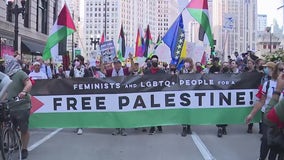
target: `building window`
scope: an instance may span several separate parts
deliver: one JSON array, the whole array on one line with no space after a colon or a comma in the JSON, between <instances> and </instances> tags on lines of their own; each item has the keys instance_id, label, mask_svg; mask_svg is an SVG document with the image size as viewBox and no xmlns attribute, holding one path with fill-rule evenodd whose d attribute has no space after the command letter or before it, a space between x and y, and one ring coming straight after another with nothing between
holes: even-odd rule
<instances>
[{"instance_id":1,"label":"building window","mask_svg":"<svg viewBox=\"0 0 284 160\"><path fill-rule=\"evenodd\" d=\"M47 0L37 0L37 10L36 27L36 31L46 34L47 34L47 25L48 27L47 22L48 4Z\"/></svg>"},{"instance_id":2,"label":"building window","mask_svg":"<svg viewBox=\"0 0 284 160\"><path fill-rule=\"evenodd\" d=\"M263 49L266 49L266 45L263 45Z\"/></svg>"},{"instance_id":3,"label":"building window","mask_svg":"<svg viewBox=\"0 0 284 160\"><path fill-rule=\"evenodd\" d=\"M24 22L24 26L28 28L29 28L30 24L29 25L30 19L29 17L30 13L30 0L26 0L25 7Z\"/></svg>"}]
</instances>

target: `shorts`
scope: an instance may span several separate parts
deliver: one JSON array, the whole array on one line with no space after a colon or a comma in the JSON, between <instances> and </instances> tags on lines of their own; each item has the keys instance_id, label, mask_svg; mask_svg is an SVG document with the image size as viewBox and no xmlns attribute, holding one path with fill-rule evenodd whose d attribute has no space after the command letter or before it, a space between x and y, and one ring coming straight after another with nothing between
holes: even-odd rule
<instances>
[{"instance_id":1,"label":"shorts","mask_svg":"<svg viewBox=\"0 0 284 160\"><path fill-rule=\"evenodd\" d=\"M20 131L25 134L28 130L29 123L30 109L25 109L23 110L19 110L11 111L11 118L14 125L19 127Z\"/></svg>"}]
</instances>

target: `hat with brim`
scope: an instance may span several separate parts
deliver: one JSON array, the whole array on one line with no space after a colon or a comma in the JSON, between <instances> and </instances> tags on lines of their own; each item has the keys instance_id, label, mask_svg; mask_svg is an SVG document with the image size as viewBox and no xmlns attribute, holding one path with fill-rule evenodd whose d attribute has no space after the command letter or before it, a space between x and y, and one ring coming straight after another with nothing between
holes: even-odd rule
<instances>
[{"instance_id":1,"label":"hat with brim","mask_svg":"<svg viewBox=\"0 0 284 160\"><path fill-rule=\"evenodd\" d=\"M276 65L274 62L268 62L262 66L267 67L274 69Z\"/></svg>"}]
</instances>

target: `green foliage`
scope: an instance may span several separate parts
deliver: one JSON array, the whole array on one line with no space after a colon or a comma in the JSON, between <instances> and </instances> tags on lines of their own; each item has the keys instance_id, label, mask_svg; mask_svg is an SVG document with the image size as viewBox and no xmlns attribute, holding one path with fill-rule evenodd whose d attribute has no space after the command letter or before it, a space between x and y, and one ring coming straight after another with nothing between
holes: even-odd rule
<instances>
[{"instance_id":1,"label":"green foliage","mask_svg":"<svg viewBox=\"0 0 284 160\"><path fill-rule=\"evenodd\" d=\"M280 61L284 62L284 52L283 50L279 50L272 53L268 53L264 55L262 55L265 59L267 61L277 62Z\"/></svg>"}]
</instances>

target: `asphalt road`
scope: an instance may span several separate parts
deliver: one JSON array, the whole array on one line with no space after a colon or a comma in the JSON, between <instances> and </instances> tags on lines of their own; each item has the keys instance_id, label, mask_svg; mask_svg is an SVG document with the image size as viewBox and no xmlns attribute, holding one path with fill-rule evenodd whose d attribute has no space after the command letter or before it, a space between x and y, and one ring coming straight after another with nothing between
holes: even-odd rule
<instances>
[{"instance_id":1,"label":"asphalt road","mask_svg":"<svg viewBox=\"0 0 284 160\"><path fill-rule=\"evenodd\" d=\"M247 125L229 125L227 130L229 135L225 135L221 138L217 138L216 133L218 129L214 126L192 126L193 134L186 137L181 137L180 133L182 128L181 126L163 126L163 133L158 133L154 135L149 135L140 130L128 129L127 128L128 136L115 136L111 135L113 129L84 129L83 135L78 135L73 131L76 129L31 129L31 137L29 147L29 155L28 160L149 160L216 160L255 160L258 158L261 135L258 132L258 125L254 125L254 134L246 134Z\"/></svg>"}]
</instances>

